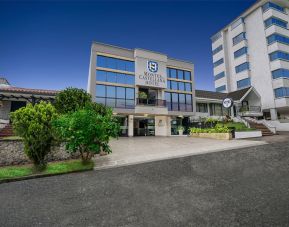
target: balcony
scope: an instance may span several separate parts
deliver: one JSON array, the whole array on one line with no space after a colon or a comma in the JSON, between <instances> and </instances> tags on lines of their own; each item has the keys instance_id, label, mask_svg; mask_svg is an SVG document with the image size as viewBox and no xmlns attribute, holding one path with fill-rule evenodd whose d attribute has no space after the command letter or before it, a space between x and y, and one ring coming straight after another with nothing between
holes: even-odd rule
<instances>
[{"instance_id":1,"label":"balcony","mask_svg":"<svg viewBox=\"0 0 289 227\"><path fill-rule=\"evenodd\" d=\"M168 114L168 109L166 106L166 102L165 100L157 99L138 98L137 98L136 100L135 113L140 114Z\"/></svg>"},{"instance_id":2,"label":"balcony","mask_svg":"<svg viewBox=\"0 0 289 227\"><path fill-rule=\"evenodd\" d=\"M252 116L252 117L263 116L263 114L260 106L237 106L237 111L239 116L247 117Z\"/></svg>"},{"instance_id":3,"label":"balcony","mask_svg":"<svg viewBox=\"0 0 289 227\"><path fill-rule=\"evenodd\" d=\"M166 107L166 100L156 99L149 99L141 98L137 98L137 105L152 106L162 107Z\"/></svg>"}]
</instances>

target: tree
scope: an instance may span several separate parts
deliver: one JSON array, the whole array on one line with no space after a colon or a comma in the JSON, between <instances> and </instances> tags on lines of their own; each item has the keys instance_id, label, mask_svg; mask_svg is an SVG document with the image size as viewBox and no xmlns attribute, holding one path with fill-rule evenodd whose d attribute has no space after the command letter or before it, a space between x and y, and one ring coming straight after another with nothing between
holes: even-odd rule
<instances>
[{"instance_id":1,"label":"tree","mask_svg":"<svg viewBox=\"0 0 289 227\"><path fill-rule=\"evenodd\" d=\"M57 115L55 108L51 103L47 103L42 101L38 104L34 105L30 104L15 111L16 112L11 113L11 117L13 128L16 134L17 135L23 138L24 146L24 152L35 165L39 170L44 169L46 165L45 157L50 151L52 143L54 139L52 129L52 120L56 119Z\"/></svg>"},{"instance_id":2,"label":"tree","mask_svg":"<svg viewBox=\"0 0 289 227\"><path fill-rule=\"evenodd\" d=\"M88 105L91 104L91 95L84 90L82 89L75 88L69 87L62 91L56 95L55 104L54 104L56 109L58 113L63 114L64 114L76 111L83 108Z\"/></svg>"},{"instance_id":3,"label":"tree","mask_svg":"<svg viewBox=\"0 0 289 227\"><path fill-rule=\"evenodd\" d=\"M62 140L66 141L66 148L70 153L79 152L84 163L92 158L94 154L98 154L102 151L109 153L111 152L109 145L109 141L111 137L115 138L119 136L118 135L120 127L116 120L113 116L111 108L101 107L102 108L106 108L106 111L101 110L102 114L97 112L95 109L98 105L88 106L83 109L78 110L61 116L56 120L53 123L55 130Z\"/></svg>"}]
</instances>

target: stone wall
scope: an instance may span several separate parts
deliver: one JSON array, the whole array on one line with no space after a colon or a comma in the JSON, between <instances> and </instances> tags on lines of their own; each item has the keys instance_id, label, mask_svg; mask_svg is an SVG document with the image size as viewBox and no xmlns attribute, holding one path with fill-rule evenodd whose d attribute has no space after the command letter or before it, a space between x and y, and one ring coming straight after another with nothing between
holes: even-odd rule
<instances>
[{"instance_id":1,"label":"stone wall","mask_svg":"<svg viewBox=\"0 0 289 227\"><path fill-rule=\"evenodd\" d=\"M11 107L11 101L2 101L2 105L0 107L0 119L7 120L9 119L9 115Z\"/></svg>"},{"instance_id":2,"label":"stone wall","mask_svg":"<svg viewBox=\"0 0 289 227\"><path fill-rule=\"evenodd\" d=\"M24 146L22 141L20 140L0 140L0 166L15 165L31 163L31 162L27 157L24 152ZM53 146L51 150L51 152L47 157L47 161L57 161L70 159L80 157L76 154L72 155L68 153L67 152L65 148L65 144L63 143L58 146Z\"/></svg>"}]
</instances>

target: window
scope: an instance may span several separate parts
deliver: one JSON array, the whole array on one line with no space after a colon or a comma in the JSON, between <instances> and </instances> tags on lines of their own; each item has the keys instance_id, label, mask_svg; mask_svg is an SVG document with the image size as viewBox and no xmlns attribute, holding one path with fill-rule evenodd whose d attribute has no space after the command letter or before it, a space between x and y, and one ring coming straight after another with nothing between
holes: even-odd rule
<instances>
[{"instance_id":1,"label":"window","mask_svg":"<svg viewBox=\"0 0 289 227\"><path fill-rule=\"evenodd\" d=\"M289 53L284 52L280 51L276 51L274 52L270 54L269 53L270 61L273 61L279 59L287 61L289 61Z\"/></svg>"},{"instance_id":2,"label":"window","mask_svg":"<svg viewBox=\"0 0 289 227\"><path fill-rule=\"evenodd\" d=\"M193 110L192 103L192 95L188 94L177 93L165 92L166 102L167 107L169 111L185 111L190 112Z\"/></svg>"},{"instance_id":3,"label":"window","mask_svg":"<svg viewBox=\"0 0 289 227\"><path fill-rule=\"evenodd\" d=\"M185 83L183 82L178 82L178 89L182 91L185 91Z\"/></svg>"},{"instance_id":4,"label":"window","mask_svg":"<svg viewBox=\"0 0 289 227\"><path fill-rule=\"evenodd\" d=\"M196 110L197 112L206 113L208 112L208 107L207 103L197 103L196 109L197 108Z\"/></svg>"},{"instance_id":5,"label":"window","mask_svg":"<svg viewBox=\"0 0 289 227\"><path fill-rule=\"evenodd\" d=\"M222 49L223 51L223 46L221 45L212 51L213 55L214 55L221 51Z\"/></svg>"},{"instance_id":6,"label":"window","mask_svg":"<svg viewBox=\"0 0 289 227\"><path fill-rule=\"evenodd\" d=\"M237 27L244 22L244 18L240 18L236 20L231 24L231 30L235 29Z\"/></svg>"},{"instance_id":7,"label":"window","mask_svg":"<svg viewBox=\"0 0 289 227\"><path fill-rule=\"evenodd\" d=\"M287 22L280 19L278 18L272 17L264 21L265 26L266 28L272 25L276 25L280 27L287 28Z\"/></svg>"},{"instance_id":8,"label":"window","mask_svg":"<svg viewBox=\"0 0 289 227\"><path fill-rule=\"evenodd\" d=\"M178 90L178 82L176 81L171 81L171 89L174 90Z\"/></svg>"},{"instance_id":9,"label":"window","mask_svg":"<svg viewBox=\"0 0 289 227\"><path fill-rule=\"evenodd\" d=\"M285 12L284 8L276 4L271 2L268 2L262 6L263 12L267 11L270 7L271 8L282 12Z\"/></svg>"},{"instance_id":10,"label":"window","mask_svg":"<svg viewBox=\"0 0 289 227\"><path fill-rule=\"evenodd\" d=\"M245 78L247 79L244 79L237 81L237 88L239 89L251 86L251 83L250 78Z\"/></svg>"},{"instance_id":11,"label":"window","mask_svg":"<svg viewBox=\"0 0 289 227\"><path fill-rule=\"evenodd\" d=\"M224 59L223 58L213 63L214 67L216 67L224 63Z\"/></svg>"},{"instance_id":12,"label":"window","mask_svg":"<svg viewBox=\"0 0 289 227\"><path fill-rule=\"evenodd\" d=\"M167 80L167 89L171 89L171 81L169 80Z\"/></svg>"},{"instance_id":13,"label":"window","mask_svg":"<svg viewBox=\"0 0 289 227\"><path fill-rule=\"evenodd\" d=\"M216 92L219 92L226 91L226 85L224 85L216 88Z\"/></svg>"},{"instance_id":14,"label":"window","mask_svg":"<svg viewBox=\"0 0 289 227\"><path fill-rule=\"evenodd\" d=\"M176 69L168 68L167 67L168 78L177 78L177 70Z\"/></svg>"},{"instance_id":15,"label":"window","mask_svg":"<svg viewBox=\"0 0 289 227\"><path fill-rule=\"evenodd\" d=\"M133 72L134 72L134 63L135 62L126 60L115 58L98 55L97 58L97 66L100 67L113 69L126 71Z\"/></svg>"},{"instance_id":16,"label":"window","mask_svg":"<svg viewBox=\"0 0 289 227\"><path fill-rule=\"evenodd\" d=\"M277 69L279 70L272 71L272 77L273 79L282 78L289 78L289 70L287 69Z\"/></svg>"},{"instance_id":17,"label":"window","mask_svg":"<svg viewBox=\"0 0 289 227\"><path fill-rule=\"evenodd\" d=\"M246 34L247 33L243 32L233 38L233 45L235 45L246 39Z\"/></svg>"},{"instance_id":18,"label":"window","mask_svg":"<svg viewBox=\"0 0 289 227\"><path fill-rule=\"evenodd\" d=\"M210 108L210 115L213 116L223 116L223 113L222 104L212 103L209 104Z\"/></svg>"},{"instance_id":19,"label":"window","mask_svg":"<svg viewBox=\"0 0 289 227\"><path fill-rule=\"evenodd\" d=\"M191 72L189 71L185 71L185 78L183 79L191 81Z\"/></svg>"},{"instance_id":20,"label":"window","mask_svg":"<svg viewBox=\"0 0 289 227\"><path fill-rule=\"evenodd\" d=\"M247 54L247 47L244 47L234 52L234 58L237 58L243 55Z\"/></svg>"},{"instance_id":21,"label":"window","mask_svg":"<svg viewBox=\"0 0 289 227\"><path fill-rule=\"evenodd\" d=\"M185 90L189 92L193 91L192 90L192 88L191 83L185 83Z\"/></svg>"},{"instance_id":22,"label":"window","mask_svg":"<svg viewBox=\"0 0 289 227\"><path fill-rule=\"evenodd\" d=\"M96 75L96 81L108 82L112 83L127 84L134 85L135 83L135 76L127 74L111 72L107 71L99 70L97 70Z\"/></svg>"},{"instance_id":23,"label":"window","mask_svg":"<svg viewBox=\"0 0 289 227\"><path fill-rule=\"evenodd\" d=\"M268 45L273 44L271 43L278 42L283 43L287 45L289 45L289 37L288 37L281 35L277 34L273 34L267 37L267 39Z\"/></svg>"},{"instance_id":24,"label":"window","mask_svg":"<svg viewBox=\"0 0 289 227\"><path fill-rule=\"evenodd\" d=\"M224 77L225 77L225 72L220 72L222 73L217 74L214 79L215 81Z\"/></svg>"},{"instance_id":25,"label":"window","mask_svg":"<svg viewBox=\"0 0 289 227\"><path fill-rule=\"evenodd\" d=\"M275 96L275 98L288 97L289 97L289 87L282 87L278 88L274 90Z\"/></svg>"},{"instance_id":26,"label":"window","mask_svg":"<svg viewBox=\"0 0 289 227\"><path fill-rule=\"evenodd\" d=\"M236 74L237 73L239 73L246 70L249 70L249 63L247 62L244 63L239 65L235 67Z\"/></svg>"},{"instance_id":27,"label":"window","mask_svg":"<svg viewBox=\"0 0 289 227\"><path fill-rule=\"evenodd\" d=\"M100 85L96 85L96 102L99 103L103 104L110 107L117 108L134 108L134 104L135 100L134 95L134 88L130 88L114 86Z\"/></svg>"},{"instance_id":28,"label":"window","mask_svg":"<svg viewBox=\"0 0 289 227\"><path fill-rule=\"evenodd\" d=\"M222 35L220 31L219 33L215 34L211 39L212 43L213 43L222 37Z\"/></svg>"},{"instance_id":29,"label":"window","mask_svg":"<svg viewBox=\"0 0 289 227\"><path fill-rule=\"evenodd\" d=\"M184 78L184 71L182 70L177 70L178 74L178 79L179 79L183 80Z\"/></svg>"}]
</instances>

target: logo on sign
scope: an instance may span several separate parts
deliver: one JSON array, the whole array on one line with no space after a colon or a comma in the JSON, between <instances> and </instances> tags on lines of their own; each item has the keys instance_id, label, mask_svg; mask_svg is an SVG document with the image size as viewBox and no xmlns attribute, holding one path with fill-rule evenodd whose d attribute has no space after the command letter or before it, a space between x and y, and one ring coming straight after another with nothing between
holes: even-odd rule
<instances>
[{"instance_id":1,"label":"logo on sign","mask_svg":"<svg viewBox=\"0 0 289 227\"><path fill-rule=\"evenodd\" d=\"M223 101L223 107L228 108L232 107L233 105L233 100L230 98L225 98Z\"/></svg>"},{"instance_id":2,"label":"logo on sign","mask_svg":"<svg viewBox=\"0 0 289 227\"><path fill-rule=\"evenodd\" d=\"M148 61L147 63L147 67L150 72L155 73L158 71L158 63L154 61Z\"/></svg>"}]
</instances>

